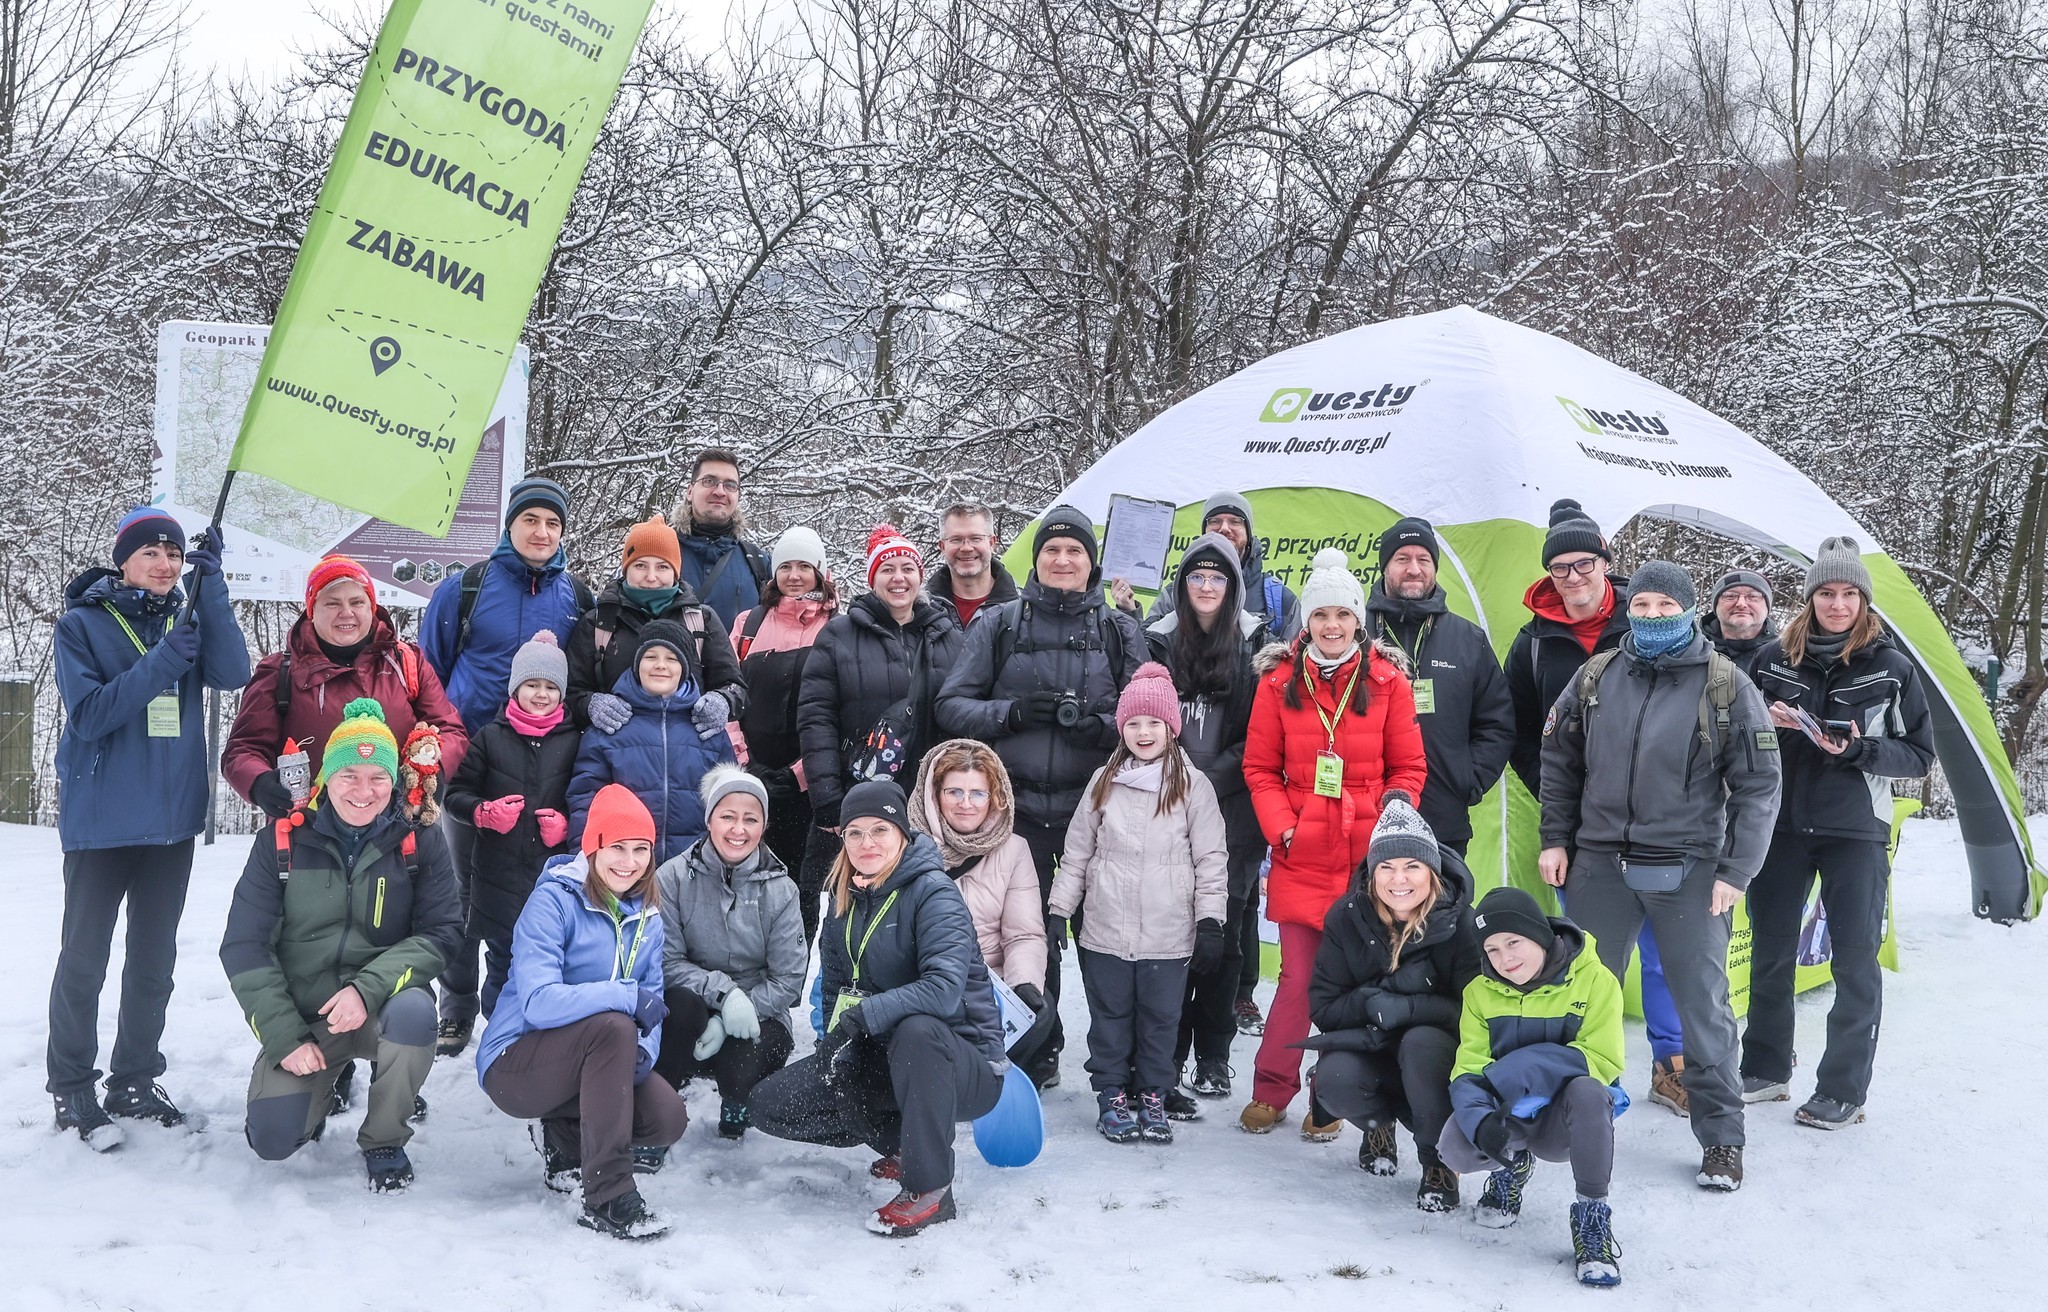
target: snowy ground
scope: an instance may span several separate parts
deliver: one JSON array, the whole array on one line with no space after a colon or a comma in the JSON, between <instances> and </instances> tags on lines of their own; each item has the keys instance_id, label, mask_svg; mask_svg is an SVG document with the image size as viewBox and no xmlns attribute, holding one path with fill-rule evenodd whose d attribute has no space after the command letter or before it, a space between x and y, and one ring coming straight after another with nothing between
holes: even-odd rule
<instances>
[{"instance_id":1,"label":"snowy ground","mask_svg":"<svg viewBox=\"0 0 2048 1312\"><path fill-rule=\"evenodd\" d=\"M2 827L15 948L0 965L0 1159L0 1306L10 1309L481 1308L661 1309L1042 1307L1315 1308L1379 1303L1406 1308L1548 1308L1602 1297L1570 1282L1566 1169L1540 1167L1520 1228L1491 1233L1470 1220L1480 1178L1466 1177L1466 1210L1443 1218L1415 1212L1412 1150L1398 1180L1370 1179L1355 1167L1356 1130L1334 1145L1310 1145L1288 1131L1253 1139L1231 1124L1249 1080L1253 1039L1237 1044L1240 1093L1164 1148L1107 1145L1094 1134L1077 1038L1062 1087L1048 1096L1049 1146L1034 1167L1001 1173L980 1163L962 1133L961 1220L904 1243L873 1238L859 1222L888 1191L866 1177L867 1152L813 1149L752 1136L736 1149L713 1141L714 1094L691 1090L692 1127L666 1172L642 1184L681 1224L665 1242L628 1247L575 1228L571 1202L543 1192L525 1128L485 1103L468 1058L439 1064L427 1088L433 1114L412 1145L420 1182L397 1198L367 1194L349 1126L281 1165L258 1162L241 1139L240 1112L252 1047L215 958L219 927L247 839L200 851L167 1040L172 1095L213 1122L197 1136L131 1127L127 1147L105 1158L52 1131L43 1075L44 1010L61 906L55 831ZM1638 1106L1620 1122L1615 1206L1627 1291L1691 1307L2037 1307L2048 1199L2011 1169L2040 1152L2023 1099L2048 1084L2048 1040L2039 1021L2041 928L2002 928L1970 917L1961 845L1952 824L1912 821L1906 826L1898 895L1906 971L1889 980L1889 1011L1870 1123L1836 1135L1795 1128L1785 1103L1752 1112L1747 1187L1733 1198L1702 1193L1690 1182L1697 1154L1685 1124L1642 1099L1649 1059L1639 1026L1631 1026L1629 1084ZM1800 1049L1819 1054L1826 994L1802 1001ZM1065 1014L1077 1037L1087 1020L1076 989Z\"/></svg>"}]
</instances>

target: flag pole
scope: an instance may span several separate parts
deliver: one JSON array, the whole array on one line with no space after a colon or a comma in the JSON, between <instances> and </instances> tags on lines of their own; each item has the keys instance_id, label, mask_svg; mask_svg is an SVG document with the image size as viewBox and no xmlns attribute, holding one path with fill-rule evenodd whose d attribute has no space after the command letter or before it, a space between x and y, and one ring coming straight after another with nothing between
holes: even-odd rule
<instances>
[{"instance_id":1,"label":"flag pole","mask_svg":"<svg viewBox=\"0 0 2048 1312\"><path fill-rule=\"evenodd\" d=\"M237 470L231 466L226 470L209 526L204 535L218 547L218 536L226 505ZM192 582L191 593L188 599L185 615L188 619L195 613L204 576L195 573Z\"/></svg>"}]
</instances>

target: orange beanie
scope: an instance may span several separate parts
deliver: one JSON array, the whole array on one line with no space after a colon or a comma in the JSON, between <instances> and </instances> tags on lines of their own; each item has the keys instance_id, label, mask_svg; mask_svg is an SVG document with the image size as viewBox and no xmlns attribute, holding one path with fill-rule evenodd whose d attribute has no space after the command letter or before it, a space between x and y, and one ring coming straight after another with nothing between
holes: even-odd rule
<instances>
[{"instance_id":1,"label":"orange beanie","mask_svg":"<svg viewBox=\"0 0 2048 1312\"><path fill-rule=\"evenodd\" d=\"M580 848L586 856L593 855L602 847L621 840L640 839L653 843L657 838L655 824L649 811L634 792L622 785L614 783L602 787L595 796L588 811Z\"/></svg>"},{"instance_id":2,"label":"orange beanie","mask_svg":"<svg viewBox=\"0 0 2048 1312\"><path fill-rule=\"evenodd\" d=\"M678 534L666 521L662 514L656 513L650 519L634 524L625 535L621 569L629 568L636 559L650 557L668 562L680 577L682 565L682 555Z\"/></svg>"}]
</instances>

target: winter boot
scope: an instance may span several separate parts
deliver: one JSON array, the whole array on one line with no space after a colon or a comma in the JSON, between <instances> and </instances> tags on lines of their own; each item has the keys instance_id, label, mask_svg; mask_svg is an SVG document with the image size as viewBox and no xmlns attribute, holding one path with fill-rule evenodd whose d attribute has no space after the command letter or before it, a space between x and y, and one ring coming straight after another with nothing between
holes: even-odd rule
<instances>
[{"instance_id":1,"label":"winter boot","mask_svg":"<svg viewBox=\"0 0 2048 1312\"><path fill-rule=\"evenodd\" d=\"M722 1141L737 1142L743 1138L750 1125L749 1107L743 1103L721 1100L720 1117L717 1129L718 1136Z\"/></svg>"},{"instance_id":2,"label":"winter boot","mask_svg":"<svg viewBox=\"0 0 2048 1312\"><path fill-rule=\"evenodd\" d=\"M1253 997L1247 995L1239 997L1235 1005L1235 1015L1238 1031L1242 1034L1252 1036L1263 1036L1265 1028L1265 1018Z\"/></svg>"},{"instance_id":3,"label":"winter boot","mask_svg":"<svg viewBox=\"0 0 2048 1312\"><path fill-rule=\"evenodd\" d=\"M1789 1082L1758 1076L1743 1076L1741 1094L1744 1103L1776 1102L1789 1101Z\"/></svg>"},{"instance_id":4,"label":"winter boot","mask_svg":"<svg viewBox=\"0 0 2048 1312\"><path fill-rule=\"evenodd\" d=\"M1374 1176L1391 1177L1399 1172L1399 1157L1395 1123L1389 1121L1376 1121L1368 1123L1358 1156L1359 1168Z\"/></svg>"},{"instance_id":5,"label":"winter boot","mask_svg":"<svg viewBox=\"0 0 2048 1312\"><path fill-rule=\"evenodd\" d=\"M1597 1287L1612 1287L1622 1283L1617 1261L1622 1252L1612 1234L1610 1206L1603 1200L1576 1201L1571 1207L1570 1212L1577 1281L1582 1284Z\"/></svg>"},{"instance_id":6,"label":"winter boot","mask_svg":"<svg viewBox=\"0 0 2048 1312\"><path fill-rule=\"evenodd\" d=\"M930 1226L954 1219L957 1214L949 1186L923 1194L914 1194L906 1188L867 1219L866 1226L871 1232L888 1237L909 1237Z\"/></svg>"},{"instance_id":7,"label":"winter boot","mask_svg":"<svg viewBox=\"0 0 2048 1312\"><path fill-rule=\"evenodd\" d=\"M566 1194L576 1193L581 1188L580 1131L576 1122L569 1120L550 1120L531 1124L530 1135L544 1162L544 1184L550 1191ZM573 1151L568 1144L576 1144Z\"/></svg>"},{"instance_id":8,"label":"winter boot","mask_svg":"<svg viewBox=\"0 0 2048 1312\"><path fill-rule=\"evenodd\" d=\"M1140 1135L1145 1142L1172 1143L1173 1135L1167 1101L1169 1094L1162 1090L1155 1088L1140 1091L1137 1117Z\"/></svg>"},{"instance_id":9,"label":"winter boot","mask_svg":"<svg viewBox=\"0 0 2048 1312\"><path fill-rule=\"evenodd\" d=\"M422 1095L416 1094L414 1100L414 1110L408 1119L409 1123L416 1125L423 1124L428 1116L428 1104Z\"/></svg>"},{"instance_id":10,"label":"winter boot","mask_svg":"<svg viewBox=\"0 0 2048 1312\"><path fill-rule=\"evenodd\" d=\"M901 1181L901 1161L899 1155L891 1154L879 1157L871 1163L868 1172L872 1178L890 1181Z\"/></svg>"},{"instance_id":11,"label":"winter boot","mask_svg":"<svg viewBox=\"0 0 2048 1312\"><path fill-rule=\"evenodd\" d=\"M1098 1093L1099 1116L1098 1128L1103 1137L1114 1143L1127 1143L1136 1140L1140 1134L1140 1128L1124 1089L1111 1087Z\"/></svg>"},{"instance_id":12,"label":"winter boot","mask_svg":"<svg viewBox=\"0 0 2048 1312\"><path fill-rule=\"evenodd\" d=\"M1311 1093L1310 1103L1301 1126L1302 1139L1312 1142L1333 1142L1341 1135L1342 1122L1326 1113Z\"/></svg>"},{"instance_id":13,"label":"winter boot","mask_svg":"<svg viewBox=\"0 0 2048 1312\"><path fill-rule=\"evenodd\" d=\"M172 1103L160 1085L136 1083L109 1087L102 1106L110 1116L155 1122L168 1128L185 1128L195 1131L204 1130L206 1121L203 1116L185 1113Z\"/></svg>"},{"instance_id":14,"label":"winter boot","mask_svg":"<svg viewBox=\"0 0 2048 1312\"><path fill-rule=\"evenodd\" d=\"M1202 1115L1202 1108L1193 1098L1176 1086L1165 1090L1163 1096L1164 1113L1172 1120L1185 1121L1199 1120Z\"/></svg>"},{"instance_id":15,"label":"winter boot","mask_svg":"<svg viewBox=\"0 0 2048 1312\"><path fill-rule=\"evenodd\" d=\"M1282 1110L1262 1101L1253 1100L1241 1111L1238 1123L1240 1128L1249 1133L1262 1135L1268 1133L1279 1123L1283 1116Z\"/></svg>"},{"instance_id":16,"label":"winter boot","mask_svg":"<svg viewBox=\"0 0 2048 1312\"><path fill-rule=\"evenodd\" d=\"M1863 1107L1826 1097L1817 1093L1797 1110L1795 1117L1797 1124L1824 1130L1837 1130L1866 1120Z\"/></svg>"},{"instance_id":17,"label":"winter boot","mask_svg":"<svg viewBox=\"0 0 2048 1312\"><path fill-rule=\"evenodd\" d=\"M438 1025L436 1039L436 1058L459 1056L469 1045L473 1030L474 1020L442 1019Z\"/></svg>"},{"instance_id":18,"label":"winter boot","mask_svg":"<svg viewBox=\"0 0 2048 1312\"><path fill-rule=\"evenodd\" d=\"M78 1090L54 1095L55 1127L58 1131L74 1130L90 1149L103 1153L118 1148L124 1141L125 1131L111 1120L89 1085Z\"/></svg>"},{"instance_id":19,"label":"winter boot","mask_svg":"<svg viewBox=\"0 0 2048 1312\"><path fill-rule=\"evenodd\" d=\"M414 1170L403 1147L380 1147L363 1150L363 1154L370 1190L377 1193L400 1192L414 1182Z\"/></svg>"},{"instance_id":20,"label":"winter boot","mask_svg":"<svg viewBox=\"0 0 2048 1312\"><path fill-rule=\"evenodd\" d=\"M1733 1192L1739 1189L1743 1181L1743 1148L1736 1145L1715 1145L1705 1148L1696 1181L1700 1187L1717 1192Z\"/></svg>"},{"instance_id":21,"label":"winter boot","mask_svg":"<svg viewBox=\"0 0 2048 1312\"><path fill-rule=\"evenodd\" d=\"M1689 1117L1689 1099L1683 1083L1684 1059L1682 1055L1675 1055L1667 1061L1661 1060L1653 1062L1649 1096L1650 1101L1669 1109L1680 1117Z\"/></svg>"},{"instance_id":22,"label":"winter boot","mask_svg":"<svg viewBox=\"0 0 2048 1312\"><path fill-rule=\"evenodd\" d=\"M1195 1064L1195 1075L1189 1086L1191 1090L1197 1097L1217 1099L1229 1097L1232 1091L1231 1083L1232 1069L1227 1063L1197 1058Z\"/></svg>"},{"instance_id":23,"label":"winter boot","mask_svg":"<svg viewBox=\"0 0 2048 1312\"><path fill-rule=\"evenodd\" d=\"M659 1173L665 1165L669 1152L669 1147L665 1145L634 1145L631 1150L633 1173L651 1175Z\"/></svg>"},{"instance_id":24,"label":"winter boot","mask_svg":"<svg viewBox=\"0 0 2048 1312\"><path fill-rule=\"evenodd\" d=\"M1514 1225L1519 1219L1524 1188L1533 1171L1533 1157L1527 1150L1511 1153L1509 1164L1490 1173L1476 1209L1475 1221L1490 1228L1503 1229Z\"/></svg>"},{"instance_id":25,"label":"winter boot","mask_svg":"<svg viewBox=\"0 0 2048 1312\"><path fill-rule=\"evenodd\" d=\"M354 1061L343 1062L330 1094L328 1116L337 1116L347 1112L353 1099L356 1065Z\"/></svg>"},{"instance_id":26,"label":"winter boot","mask_svg":"<svg viewBox=\"0 0 2048 1312\"><path fill-rule=\"evenodd\" d=\"M605 1203L594 1206L586 1204L577 1219L579 1225L615 1239L634 1241L645 1241L659 1238L668 1232L669 1226L665 1218L648 1209L641 1195L634 1189Z\"/></svg>"},{"instance_id":27,"label":"winter boot","mask_svg":"<svg viewBox=\"0 0 2048 1312\"><path fill-rule=\"evenodd\" d=\"M1419 1210L1430 1213L1446 1213L1456 1211L1460 1204L1459 1178L1456 1172L1439 1162L1424 1165L1417 1195L1417 1206Z\"/></svg>"}]
</instances>

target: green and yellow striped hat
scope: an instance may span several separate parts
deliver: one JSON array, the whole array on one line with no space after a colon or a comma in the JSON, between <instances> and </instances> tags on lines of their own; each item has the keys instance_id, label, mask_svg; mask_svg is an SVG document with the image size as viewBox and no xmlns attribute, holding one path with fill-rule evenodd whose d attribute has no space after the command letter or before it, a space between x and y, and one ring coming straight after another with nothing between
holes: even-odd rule
<instances>
[{"instance_id":1,"label":"green and yellow striped hat","mask_svg":"<svg viewBox=\"0 0 2048 1312\"><path fill-rule=\"evenodd\" d=\"M399 781L399 757L395 737L387 726L381 705L374 698L356 698L345 706L342 721L329 736L323 749L321 766L315 788L323 790L332 771L354 765L367 763L381 767L389 774L395 788Z\"/></svg>"}]
</instances>

